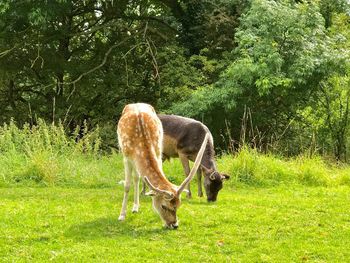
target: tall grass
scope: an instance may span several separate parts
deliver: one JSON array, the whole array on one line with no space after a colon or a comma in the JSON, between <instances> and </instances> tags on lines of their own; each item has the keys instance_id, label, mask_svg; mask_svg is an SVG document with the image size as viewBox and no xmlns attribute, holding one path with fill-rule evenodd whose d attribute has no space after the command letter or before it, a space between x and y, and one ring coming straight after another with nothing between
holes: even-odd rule
<instances>
[{"instance_id":1,"label":"tall grass","mask_svg":"<svg viewBox=\"0 0 350 263\"><path fill-rule=\"evenodd\" d=\"M122 179L124 172L122 157L119 153L103 154L101 148L101 140L99 136L99 129L89 130L86 124L81 127L77 127L72 134L67 134L62 124L47 124L40 119L37 125L31 126L27 124L20 128L12 121L0 127L0 186L26 185L47 186L57 185L87 187L100 187L111 186ZM303 155L288 159L270 154L262 154L255 150L243 146L236 154L225 155L218 159L219 169L232 175L229 185L240 184L258 186L271 186L281 184L301 184L311 186L327 186L350 185L350 167L333 165L318 156L308 157L310 155ZM178 161L164 163L164 171L172 182L183 181L183 171Z\"/></svg>"},{"instance_id":2,"label":"tall grass","mask_svg":"<svg viewBox=\"0 0 350 263\"><path fill-rule=\"evenodd\" d=\"M83 127L76 127L75 131L68 136L61 123L55 125L46 123L39 119L37 124L32 126L25 124L21 129L13 121L0 127L0 186L16 184L58 185L56 184L96 186L110 184L113 174L113 166L117 167L121 165L120 157L115 153L108 157L101 155L100 145L101 145L98 128L90 131L85 123Z\"/></svg>"},{"instance_id":3,"label":"tall grass","mask_svg":"<svg viewBox=\"0 0 350 263\"><path fill-rule=\"evenodd\" d=\"M219 161L220 168L232 174L234 182L257 186L269 186L281 184L301 184L311 186L327 186L350 185L350 166L341 166L328 163L319 156L300 155L298 157L286 159L272 154L260 154L257 150L246 147L242 147L238 153L234 155L224 155Z\"/></svg>"},{"instance_id":4,"label":"tall grass","mask_svg":"<svg viewBox=\"0 0 350 263\"><path fill-rule=\"evenodd\" d=\"M0 129L0 153L13 152L21 152L28 156L30 156L38 152L46 151L52 154L81 153L89 155L95 155L99 152L101 143L98 132L98 128L89 132L86 122L83 127L77 126L72 135L68 136L65 131L63 126L60 122L57 126L53 124L48 125L43 120L39 119L37 124L32 126L26 124L21 128L18 127L13 120L8 124L4 124Z\"/></svg>"}]
</instances>

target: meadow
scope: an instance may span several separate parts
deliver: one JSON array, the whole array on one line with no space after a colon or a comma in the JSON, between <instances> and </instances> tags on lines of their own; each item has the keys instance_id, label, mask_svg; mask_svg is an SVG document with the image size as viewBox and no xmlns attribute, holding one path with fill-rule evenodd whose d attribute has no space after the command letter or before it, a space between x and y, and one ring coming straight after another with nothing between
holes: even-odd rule
<instances>
[{"instance_id":1,"label":"meadow","mask_svg":"<svg viewBox=\"0 0 350 263\"><path fill-rule=\"evenodd\" d=\"M218 168L232 176L225 184L216 203L207 203L205 199L196 196L196 181L192 183L193 199L186 199L183 194L183 202L178 214L180 221L179 230L165 230L158 216L152 210L150 197L141 196L141 211L137 214L131 214L132 192L129 203L126 222L117 221L121 205L123 190L123 171L122 156L117 152L103 153L100 148L101 144L97 130L91 131L85 130L78 141L76 135L66 136L62 125L48 125L43 122L34 127L26 126L20 129L13 123L0 127L0 262L44 262L48 261L65 262L111 262L177 262L181 260L185 262L346 262L350 259L350 168L345 165L331 165L320 157L301 156L287 159L269 154L261 154L254 150L244 147L237 153L224 155L218 158ZM171 182L180 183L184 176L179 160L164 163L164 170Z\"/></svg>"}]
</instances>

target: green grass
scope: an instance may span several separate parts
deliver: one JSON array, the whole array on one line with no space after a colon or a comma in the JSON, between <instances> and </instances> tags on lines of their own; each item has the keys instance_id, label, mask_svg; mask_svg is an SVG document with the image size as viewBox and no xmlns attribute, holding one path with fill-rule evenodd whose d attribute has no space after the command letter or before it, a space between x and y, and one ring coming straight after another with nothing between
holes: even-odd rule
<instances>
[{"instance_id":1,"label":"green grass","mask_svg":"<svg viewBox=\"0 0 350 263\"><path fill-rule=\"evenodd\" d=\"M44 262L48 261L65 262L283 262L350 262L350 167L333 165L318 157L301 156L287 159L272 155L264 155L244 147L236 155L225 155L218 159L218 169L231 175L231 179L226 182L217 203L207 203L204 198L196 197L196 182L192 182L193 200L183 199L183 204L178 212L180 226L178 230L165 230L158 215L152 211L150 197L141 197L141 211L137 214L130 213L134 193L130 193L127 219L124 223L117 220L121 206L123 191L122 181L124 176L122 156L116 153L102 154L99 137L96 131L83 130L83 136L76 142L77 132L70 136L66 135L62 126L48 125L40 121L38 126L19 128L13 123L0 128L0 262ZM164 172L172 182L179 184L184 178L180 161L165 162Z\"/></svg>"},{"instance_id":2,"label":"green grass","mask_svg":"<svg viewBox=\"0 0 350 263\"><path fill-rule=\"evenodd\" d=\"M305 155L287 159L270 154L262 154L254 150L244 147L235 155L226 155L218 160L222 168L233 175L233 180L247 185L262 186L260 187L283 185L299 184L309 186L320 186L331 187L345 185L350 186L350 167L347 165L337 165L327 162L319 156L309 157Z\"/></svg>"},{"instance_id":3,"label":"green grass","mask_svg":"<svg viewBox=\"0 0 350 263\"><path fill-rule=\"evenodd\" d=\"M19 129L14 122L0 128L0 187L8 187L13 185L32 186L38 186L99 187L110 187L114 185L115 181L123 179L123 169L122 156L114 152L108 155L101 151L101 142L97 128L91 131L78 127L72 135L67 135L62 124L54 125L48 125L39 119L38 125L31 127L27 125ZM350 169L348 165L336 166L324 161L321 157L316 156L311 158L304 156L288 159L280 158L276 156L261 154L254 150L244 147L234 155L226 155L218 160L221 170L233 176L231 180L237 183L259 187L298 184L312 186L331 186L350 185ZM165 170L169 179L176 183L180 183L180 179L172 175L181 174L182 170L177 162ZM170 169L176 169L175 173Z\"/></svg>"},{"instance_id":4,"label":"green grass","mask_svg":"<svg viewBox=\"0 0 350 263\"><path fill-rule=\"evenodd\" d=\"M349 187L326 188L301 186L264 188L244 187L237 188L232 185L226 185L216 204L209 204L203 199L196 197L191 200L183 199L183 204L179 211L180 225L179 230L166 230L162 228L160 218L152 211L150 198L141 197L141 210L139 214L130 213L131 201L129 207L129 213L125 222L117 222L122 196L122 186L100 189L56 188L52 187L44 188L3 188L0 192L0 262L27 261L87 262L91 261L106 262L156 262L231 262L347 262L350 258L350 191Z\"/></svg>"}]
</instances>

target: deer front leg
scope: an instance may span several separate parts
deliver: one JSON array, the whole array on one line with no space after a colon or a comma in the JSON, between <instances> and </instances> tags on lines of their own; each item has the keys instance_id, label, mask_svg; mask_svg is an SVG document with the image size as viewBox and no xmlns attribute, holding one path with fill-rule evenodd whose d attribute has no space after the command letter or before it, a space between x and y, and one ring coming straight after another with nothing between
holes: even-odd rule
<instances>
[{"instance_id":1,"label":"deer front leg","mask_svg":"<svg viewBox=\"0 0 350 263\"><path fill-rule=\"evenodd\" d=\"M202 176L202 172L200 167L197 172L197 176L198 192L198 196L201 197L203 196L202 187L202 180L201 182Z\"/></svg>"},{"instance_id":2,"label":"deer front leg","mask_svg":"<svg viewBox=\"0 0 350 263\"><path fill-rule=\"evenodd\" d=\"M137 213L139 209L139 181L140 177L138 173L136 171L134 174L134 203L132 211L133 213Z\"/></svg>"},{"instance_id":3,"label":"deer front leg","mask_svg":"<svg viewBox=\"0 0 350 263\"><path fill-rule=\"evenodd\" d=\"M187 178L188 174L189 176L190 171L189 162L188 158L184 155L183 154L179 154L179 157L181 161L183 167ZM187 198L191 198L192 197L190 189L190 183L188 183L186 187L187 191L188 191L186 195Z\"/></svg>"},{"instance_id":4,"label":"deer front leg","mask_svg":"<svg viewBox=\"0 0 350 263\"><path fill-rule=\"evenodd\" d=\"M130 189L131 178L132 174L132 164L126 159L124 159L125 178L124 187L124 194L121 211L118 220L122 221L125 220L127 207L128 194Z\"/></svg>"}]
</instances>

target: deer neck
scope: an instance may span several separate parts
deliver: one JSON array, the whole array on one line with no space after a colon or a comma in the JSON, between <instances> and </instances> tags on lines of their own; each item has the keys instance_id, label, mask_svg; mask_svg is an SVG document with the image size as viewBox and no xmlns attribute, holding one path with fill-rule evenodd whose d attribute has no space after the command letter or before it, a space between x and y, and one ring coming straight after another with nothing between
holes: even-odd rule
<instances>
[{"instance_id":1,"label":"deer neck","mask_svg":"<svg viewBox=\"0 0 350 263\"><path fill-rule=\"evenodd\" d=\"M163 190L167 190L171 191L173 190L173 186L166 178L162 170L161 164L159 165L158 161L154 158L146 158L140 162L137 166L139 174L143 177L145 177L146 176L153 186Z\"/></svg>"},{"instance_id":2,"label":"deer neck","mask_svg":"<svg viewBox=\"0 0 350 263\"><path fill-rule=\"evenodd\" d=\"M203 157L201 164L203 166L208 169L216 171L217 170L216 165L214 160L209 158L208 159Z\"/></svg>"},{"instance_id":3,"label":"deer neck","mask_svg":"<svg viewBox=\"0 0 350 263\"><path fill-rule=\"evenodd\" d=\"M209 141L208 143L205 150L204 154L201 161L201 165L207 168L208 169L215 170L216 172L216 165L214 155L214 151L212 150L213 146L209 144Z\"/></svg>"}]
</instances>

